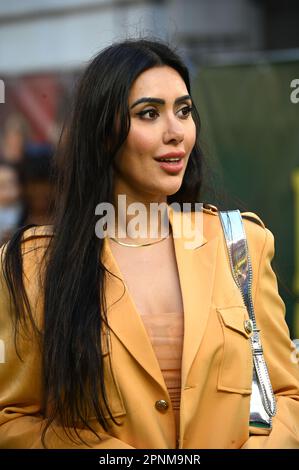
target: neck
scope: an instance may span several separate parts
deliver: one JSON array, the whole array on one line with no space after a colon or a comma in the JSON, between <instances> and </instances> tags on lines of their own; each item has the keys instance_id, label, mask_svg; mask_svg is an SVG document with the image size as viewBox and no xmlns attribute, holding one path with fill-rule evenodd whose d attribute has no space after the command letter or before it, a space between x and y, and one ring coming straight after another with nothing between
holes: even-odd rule
<instances>
[{"instance_id":1,"label":"neck","mask_svg":"<svg viewBox=\"0 0 299 470\"><path fill-rule=\"evenodd\" d=\"M118 194L115 198L115 237L124 242L140 244L154 242L165 237L170 232L167 211L167 202L166 198L153 200L136 198L126 194Z\"/></svg>"}]
</instances>

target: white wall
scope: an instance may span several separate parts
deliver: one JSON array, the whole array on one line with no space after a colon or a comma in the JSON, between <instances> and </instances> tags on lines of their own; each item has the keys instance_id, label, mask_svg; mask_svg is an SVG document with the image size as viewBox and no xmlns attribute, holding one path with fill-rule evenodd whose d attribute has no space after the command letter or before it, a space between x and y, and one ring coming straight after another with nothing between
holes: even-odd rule
<instances>
[{"instance_id":1,"label":"white wall","mask_svg":"<svg viewBox=\"0 0 299 470\"><path fill-rule=\"evenodd\" d=\"M25 9L25 2L15 0L8 2L0 0L0 74L8 74L57 69L61 70L75 68L87 61L99 50L114 40L122 39L127 36L154 32L158 29L162 38L165 32L164 26L160 26L165 20L165 6L153 6L144 2L133 1L129 2L121 1L116 3L112 1L95 0L91 2L85 2L77 0L50 1L38 2L34 0L28 0ZM38 5L39 9L34 9L34 5Z\"/></svg>"},{"instance_id":2,"label":"white wall","mask_svg":"<svg viewBox=\"0 0 299 470\"><path fill-rule=\"evenodd\" d=\"M165 38L175 45L182 46L180 52L190 50L190 56L195 60L213 52L242 51L261 48L263 42L262 31L262 21L259 10L251 0L168 0L157 2L145 0L0 0L0 75L25 73L39 71L72 69L83 65L99 50L113 41L127 37L151 34L157 37Z\"/></svg>"}]
</instances>

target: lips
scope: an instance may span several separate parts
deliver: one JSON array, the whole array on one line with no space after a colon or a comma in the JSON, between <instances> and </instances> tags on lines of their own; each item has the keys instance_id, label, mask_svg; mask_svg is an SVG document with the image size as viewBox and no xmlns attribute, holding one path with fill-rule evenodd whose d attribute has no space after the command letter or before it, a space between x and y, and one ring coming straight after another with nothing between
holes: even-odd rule
<instances>
[{"instance_id":1,"label":"lips","mask_svg":"<svg viewBox=\"0 0 299 470\"><path fill-rule=\"evenodd\" d=\"M183 159L184 157L181 152L180 156L171 156L168 154L167 156L159 157L155 158L155 159L159 164L160 168L165 171L169 174L174 174L178 173L182 171L184 167L184 161Z\"/></svg>"},{"instance_id":2,"label":"lips","mask_svg":"<svg viewBox=\"0 0 299 470\"><path fill-rule=\"evenodd\" d=\"M174 163L178 163L182 160L181 159L185 157L185 152L181 151L179 152L172 152L153 158L157 161L162 162Z\"/></svg>"}]
</instances>

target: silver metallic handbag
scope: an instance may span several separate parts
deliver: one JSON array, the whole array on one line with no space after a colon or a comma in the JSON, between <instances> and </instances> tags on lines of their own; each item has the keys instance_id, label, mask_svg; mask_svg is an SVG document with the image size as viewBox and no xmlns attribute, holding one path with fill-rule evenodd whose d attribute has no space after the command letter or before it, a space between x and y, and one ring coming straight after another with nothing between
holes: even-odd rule
<instances>
[{"instance_id":1,"label":"silver metallic handbag","mask_svg":"<svg viewBox=\"0 0 299 470\"><path fill-rule=\"evenodd\" d=\"M252 299L252 269L242 217L239 210L231 210L229 211L219 211L220 219L224 234L228 252L233 277L237 285L240 290L249 315L249 324L253 333L250 339L253 358L253 369L252 390L250 404L250 414L249 425L256 428L272 430L272 418L276 413L276 402L269 376L267 366L263 355L263 351L258 328L257 328Z\"/></svg>"}]
</instances>

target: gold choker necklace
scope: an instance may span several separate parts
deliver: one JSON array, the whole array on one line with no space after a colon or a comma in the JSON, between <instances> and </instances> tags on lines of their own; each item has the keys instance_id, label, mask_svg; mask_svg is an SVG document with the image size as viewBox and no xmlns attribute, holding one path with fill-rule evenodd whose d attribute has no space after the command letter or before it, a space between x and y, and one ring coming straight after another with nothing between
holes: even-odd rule
<instances>
[{"instance_id":1,"label":"gold choker necklace","mask_svg":"<svg viewBox=\"0 0 299 470\"><path fill-rule=\"evenodd\" d=\"M121 242L117 239L113 237L108 237L113 240L117 243L124 246L133 247L140 247L152 245L162 241L165 239L169 237L169 233L168 235L156 241L148 243L140 244L130 244L123 242Z\"/></svg>"}]
</instances>

